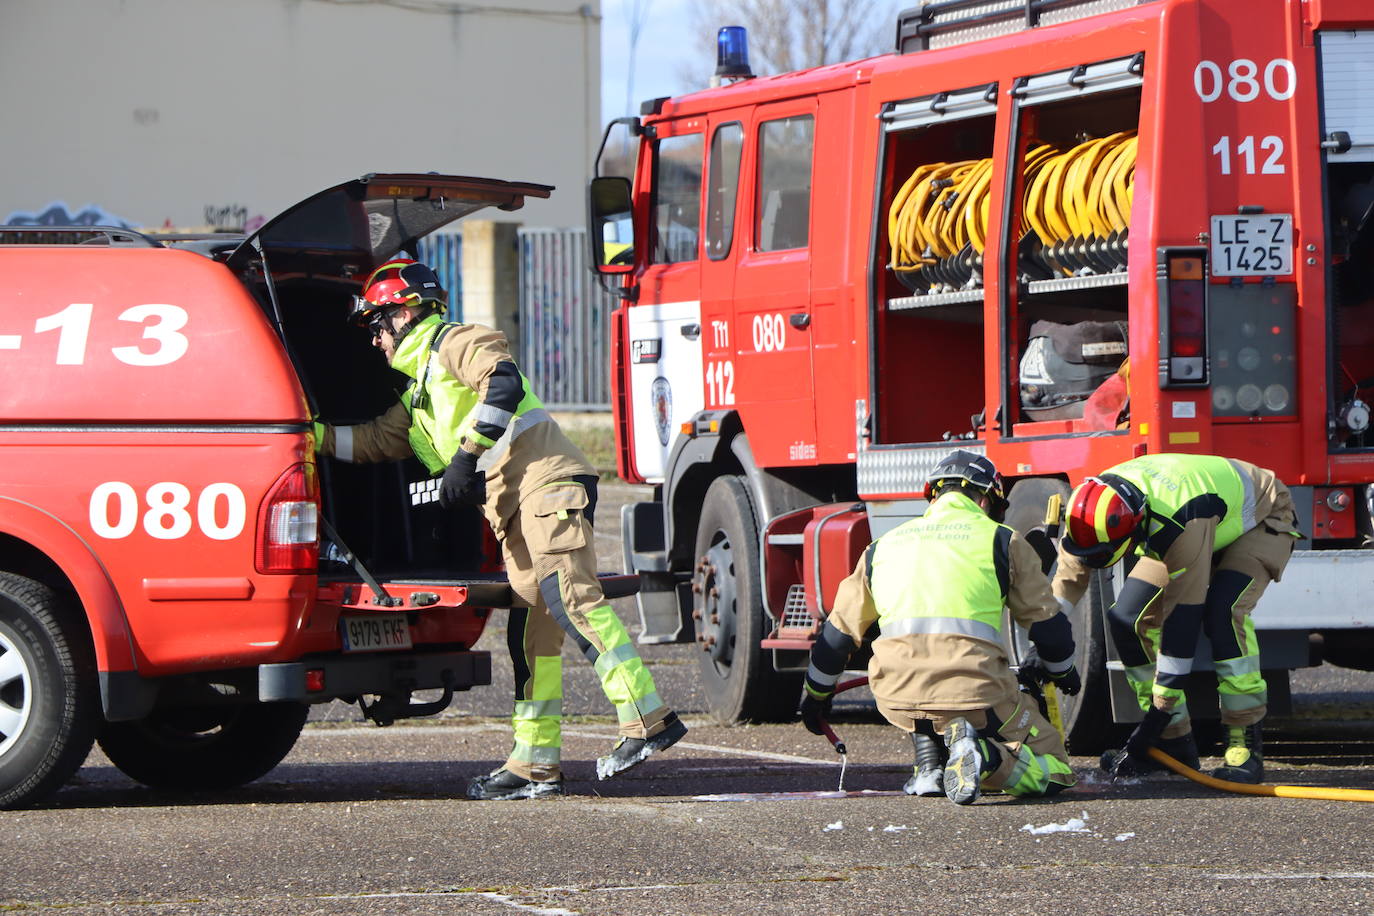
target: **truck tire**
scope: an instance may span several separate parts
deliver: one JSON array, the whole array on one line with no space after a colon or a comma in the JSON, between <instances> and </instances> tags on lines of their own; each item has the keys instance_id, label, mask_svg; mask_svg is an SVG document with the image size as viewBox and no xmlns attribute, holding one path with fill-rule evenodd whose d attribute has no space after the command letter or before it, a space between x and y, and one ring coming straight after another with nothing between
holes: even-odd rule
<instances>
[{"instance_id":1,"label":"truck tire","mask_svg":"<svg viewBox=\"0 0 1374 916\"><path fill-rule=\"evenodd\" d=\"M99 719L99 698L92 647L69 604L46 585L14 574L0 573L0 809L18 808L40 800L61 787L82 764L90 750Z\"/></svg>"},{"instance_id":2,"label":"truck tire","mask_svg":"<svg viewBox=\"0 0 1374 916\"><path fill-rule=\"evenodd\" d=\"M181 790L217 790L235 787L259 778L274 768L291 751L307 719L307 703L276 702L176 707L155 710L151 715L139 721L107 723L99 737L99 745L115 766L135 780L153 788Z\"/></svg>"},{"instance_id":3,"label":"truck tire","mask_svg":"<svg viewBox=\"0 0 1374 916\"><path fill-rule=\"evenodd\" d=\"M736 475L717 478L707 490L698 524L695 546L696 567L693 574L694 605L698 642L704 650L700 655L700 673L711 716L720 723L787 721L793 717L801 688L801 674L779 673L772 667L771 654L760 648L760 641L768 632L763 605L759 549L759 530L744 479Z\"/></svg>"},{"instance_id":4,"label":"truck tire","mask_svg":"<svg viewBox=\"0 0 1374 916\"><path fill-rule=\"evenodd\" d=\"M1110 685L1106 666L1107 652L1105 628L1105 612L1113 599L1111 570L1094 571L1085 595L1069 615L1075 644L1075 663L1082 679L1082 689L1076 696L1058 695L1065 740L1070 754L1097 755L1110 746L1119 746L1118 727L1113 724L1110 701ZM1044 535L1045 512L1049 498L1056 494L1066 499L1069 494L1067 483L1056 478L1030 478L1016 482L1009 491L1004 523L1046 550L1057 546ZM1016 650L1023 650L1029 645L1024 629L1015 631Z\"/></svg>"},{"instance_id":5,"label":"truck tire","mask_svg":"<svg viewBox=\"0 0 1374 916\"><path fill-rule=\"evenodd\" d=\"M1087 591L1070 616L1075 642L1075 663L1082 679L1082 690L1075 696L1059 695L1061 717L1068 751L1076 755L1098 755L1109 747L1121 747L1127 730L1115 725L1111 709L1105 625L1106 610L1114 599L1112 587L1112 569L1093 571Z\"/></svg>"}]
</instances>

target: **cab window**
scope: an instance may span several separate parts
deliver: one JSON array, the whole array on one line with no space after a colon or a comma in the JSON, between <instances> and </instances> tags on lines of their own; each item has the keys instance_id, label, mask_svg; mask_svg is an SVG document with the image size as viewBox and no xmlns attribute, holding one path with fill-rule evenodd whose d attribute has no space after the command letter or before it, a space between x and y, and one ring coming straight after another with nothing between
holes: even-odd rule
<instances>
[{"instance_id":1,"label":"cab window","mask_svg":"<svg viewBox=\"0 0 1374 916\"><path fill-rule=\"evenodd\" d=\"M655 235L653 261L657 263L672 263L697 260L700 222L703 139L701 133L660 139L656 159L656 198L654 206Z\"/></svg>"},{"instance_id":2,"label":"cab window","mask_svg":"<svg viewBox=\"0 0 1374 916\"><path fill-rule=\"evenodd\" d=\"M732 243L743 139L743 130L738 121L719 126L712 138L708 171L706 246L708 255L713 261L728 257Z\"/></svg>"},{"instance_id":3,"label":"cab window","mask_svg":"<svg viewBox=\"0 0 1374 916\"><path fill-rule=\"evenodd\" d=\"M808 243L814 120L811 115L771 120L761 125L759 136L759 189L756 210L756 236L758 251L773 251L806 247Z\"/></svg>"}]
</instances>

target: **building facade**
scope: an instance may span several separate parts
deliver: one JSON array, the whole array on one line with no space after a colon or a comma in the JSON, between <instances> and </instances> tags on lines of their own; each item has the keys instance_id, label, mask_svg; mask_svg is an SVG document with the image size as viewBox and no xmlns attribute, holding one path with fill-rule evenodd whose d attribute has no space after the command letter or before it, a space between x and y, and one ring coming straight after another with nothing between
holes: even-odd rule
<instances>
[{"instance_id":1,"label":"building facade","mask_svg":"<svg viewBox=\"0 0 1374 916\"><path fill-rule=\"evenodd\" d=\"M318 190L371 171L431 171L548 183L557 187L550 201L532 201L513 219L536 226L578 226L584 223L584 188L600 136L600 0L480 0L476 4L436 0L0 0L0 109L6 136L5 168L0 173L0 223L61 222L113 223L134 226L249 228Z\"/></svg>"}]
</instances>

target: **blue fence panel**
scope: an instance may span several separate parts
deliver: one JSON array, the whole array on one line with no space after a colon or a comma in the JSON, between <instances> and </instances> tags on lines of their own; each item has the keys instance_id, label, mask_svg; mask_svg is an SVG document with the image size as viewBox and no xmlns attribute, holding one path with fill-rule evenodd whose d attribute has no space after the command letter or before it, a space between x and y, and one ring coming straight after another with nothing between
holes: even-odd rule
<instances>
[{"instance_id":1,"label":"blue fence panel","mask_svg":"<svg viewBox=\"0 0 1374 916\"><path fill-rule=\"evenodd\" d=\"M418 242L418 259L435 271L443 287L448 293L447 321L462 321L462 308L461 233L434 233Z\"/></svg>"},{"instance_id":2,"label":"blue fence panel","mask_svg":"<svg viewBox=\"0 0 1374 916\"><path fill-rule=\"evenodd\" d=\"M587 266L585 230L579 229L522 229L518 232L520 247L520 364L546 406L568 410L610 410L610 317L616 298L603 290Z\"/></svg>"}]
</instances>

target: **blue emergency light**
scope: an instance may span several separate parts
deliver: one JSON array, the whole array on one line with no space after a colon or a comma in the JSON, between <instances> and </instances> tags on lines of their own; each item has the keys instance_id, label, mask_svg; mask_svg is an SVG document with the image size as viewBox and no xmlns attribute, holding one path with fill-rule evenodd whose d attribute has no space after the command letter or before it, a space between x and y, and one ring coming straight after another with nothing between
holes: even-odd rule
<instances>
[{"instance_id":1,"label":"blue emergency light","mask_svg":"<svg viewBox=\"0 0 1374 916\"><path fill-rule=\"evenodd\" d=\"M741 26L725 26L718 31L718 64L715 73L716 78L747 79L754 77L748 61L747 30Z\"/></svg>"}]
</instances>

